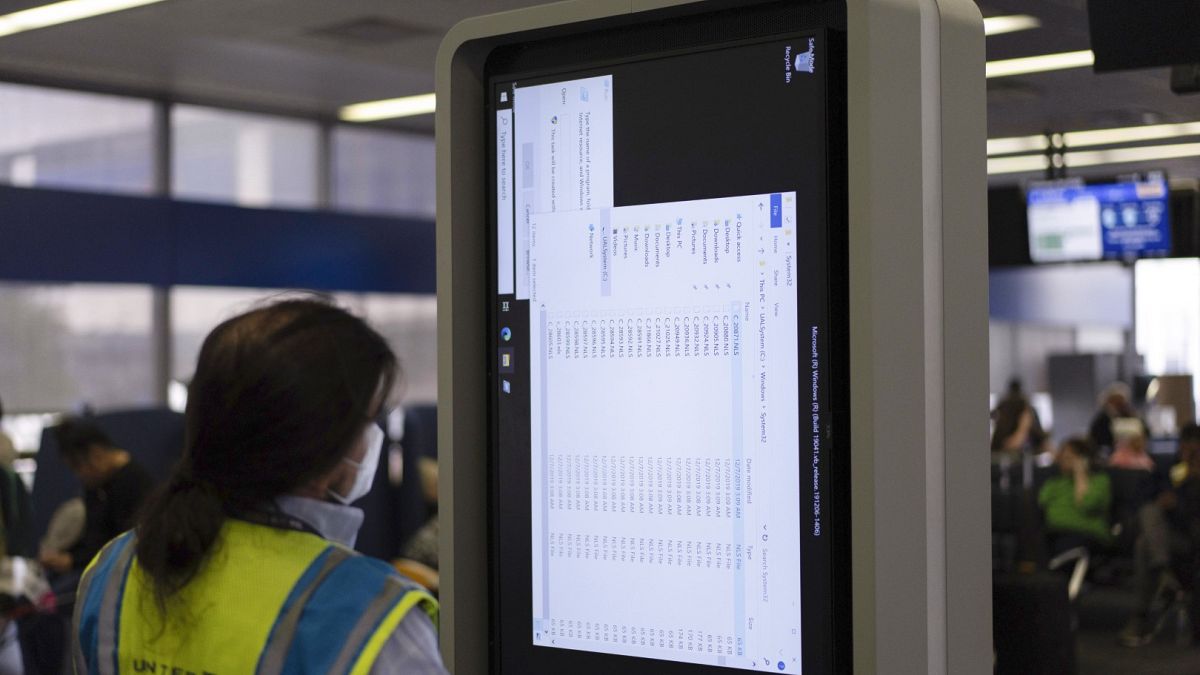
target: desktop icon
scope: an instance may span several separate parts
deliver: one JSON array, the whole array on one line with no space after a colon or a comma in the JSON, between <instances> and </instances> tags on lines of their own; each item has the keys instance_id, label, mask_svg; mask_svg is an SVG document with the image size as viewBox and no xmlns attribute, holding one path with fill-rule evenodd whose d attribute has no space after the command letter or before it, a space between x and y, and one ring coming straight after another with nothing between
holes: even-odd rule
<instances>
[{"instance_id":1,"label":"desktop icon","mask_svg":"<svg viewBox=\"0 0 1200 675\"><path fill-rule=\"evenodd\" d=\"M499 367L501 373L511 373L515 372L514 363L514 348L501 348L499 351Z\"/></svg>"},{"instance_id":2,"label":"desktop icon","mask_svg":"<svg viewBox=\"0 0 1200 675\"><path fill-rule=\"evenodd\" d=\"M500 102L505 104L508 100L508 96L507 92L501 92L500 95Z\"/></svg>"},{"instance_id":3,"label":"desktop icon","mask_svg":"<svg viewBox=\"0 0 1200 675\"><path fill-rule=\"evenodd\" d=\"M502 380L502 389L505 394L511 394L511 385L510 381L505 379L506 380Z\"/></svg>"},{"instance_id":4,"label":"desktop icon","mask_svg":"<svg viewBox=\"0 0 1200 675\"><path fill-rule=\"evenodd\" d=\"M500 334L502 339L506 342L510 341L512 337L512 333L511 329L507 327L502 327Z\"/></svg>"},{"instance_id":5,"label":"desktop icon","mask_svg":"<svg viewBox=\"0 0 1200 675\"><path fill-rule=\"evenodd\" d=\"M815 40L810 38L808 42L808 49L806 52L797 54L795 58L794 69L797 73L806 73L813 74L815 67L814 60Z\"/></svg>"}]
</instances>

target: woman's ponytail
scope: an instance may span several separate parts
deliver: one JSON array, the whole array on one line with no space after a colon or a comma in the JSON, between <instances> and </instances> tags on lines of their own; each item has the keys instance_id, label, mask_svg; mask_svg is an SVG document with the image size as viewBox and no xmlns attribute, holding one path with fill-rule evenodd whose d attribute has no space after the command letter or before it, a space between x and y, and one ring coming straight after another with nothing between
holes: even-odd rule
<instances>
[{"instance_id":1,"label":"woman's ponytail","mask_svg":"<svg viewBox=\"0 0 1200 675\"><path fill-rule=\"evenodd\" d=\"M188 584L198 572L214 546L226 518L226 512L221 498L212 486L193 477L186 460L176 470L167 484L148 500L138 530L136 554L139 566L150 577L158 607L165 610L166 599Z\"/></svg>"}]
</instances>

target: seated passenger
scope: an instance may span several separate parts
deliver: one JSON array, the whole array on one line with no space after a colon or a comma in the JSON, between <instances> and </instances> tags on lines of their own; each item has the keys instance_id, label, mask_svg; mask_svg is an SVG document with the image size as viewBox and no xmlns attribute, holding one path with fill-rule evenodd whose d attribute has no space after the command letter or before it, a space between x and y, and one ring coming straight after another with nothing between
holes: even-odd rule
<instances>
[{"instance_id":1,"label":"seated passenger","mask_svg":"<svg viewBox=\"0 0 1200 675\"><path fill-rule=\"evenodd\" d=\"M86 519L86 510L82 498L73 498L63 503L54 511L49 522L46 533L39 546L38 555L45 557L60 553L68 553L79 542L83 535Z\"/></svg>"},{"instance_id":2,"label":"seated passenger","mask_svg":"<svg viewBox=\"0 0 1200 675\"><path fill-rule=\"evenodd\" d=\"M1178 488L1188 476L1188 468L1190 464L1192 454L1200 451L1200 425L1189 423L1180 430L1178 443L1177 462L1170 468L1169 475L1171 488Z\"/></svg>"},{"instance_id":3,"label":"seated passenger","mask_svg":"<svg viewBox=\"0 0 1200 675\"><path fill-rule=\"evenodd\" d=\"M1191 582L1197 573L1196 556L1200 542L1200 451L1187 453L1188 461L1187 476L1178 487L1164 492L1153 502L1144 506L1138 513L1138 533L1134 550L1134 581L1138 599L1135 613L1119 636L1122 643L1131 647L1141 646L1151 641L1155 624L1150 615L1157 599L1167 598L1182 587L1180 579ZM1193 606L1193 627L1200 630L1200 624ZM1193 600L1200 600L1200 593L1193 592ZM1188 430L1189 437L1197 432Z\"/></svg>"},{"instance_id":4,"label":"seated passenger","mask_svg":"<svg viewBox=\"0 0 1200 675\"><path fill-rule=\"evenodd\" d=\"M1046 528L1051 540L1051 556L1079 546L1108 546L1112 540L1108 518L1112 497L1109 476L1094 467L1094 448L1084 438L1073 438L1063 442L1056 459L1061 474L1048 479L1039 492L1038 501L1043 511Z\"/></svg>"},{"instance_id":5,"label":"seated passenger","mask_svg":"<svg viewBox=\"0 0 1200 675\"><path fill-rule=\"evenodd\" d=\"M1114 431L1114 424L1116 420L1124 418L1136 418L1136 412L1131 402L1131 392L1129 386L1122 382L1113 382L1105 388L1100 397L1100 407L1090 425L1088 439L1098 451L1102 453L1114 450L1116 446L1116 435Z\"/></svg>"},{"instance_id":6,"label":"seated passenger","mask_svg":"<svg viewBox=\"0 0 1200 675\"><path fill-rule=\"evenodd\" d=\"M1154 471L1155 465L1153 460L1146 451L1147 444L1144 426L1139 418L1130 417L1115 420L1112 424L1115 449L1108 461L1108 465L1113 468L1150 471Z\"/></svg>"},{"instance_id":7,"label":"seated passenger","mask_svg":"<svg viewBox=\"0 0 1200 675\"><path fill-rule=\"evenodd\" d=\"M93 423L81 418L68 418L59 423L55 432L60 452L71 471L78 477L84 488L85 521L82 536L69 551L46 550L38 557L45 567L59 573L83 569L107 542L134 525L137 513L153 486L152 478L126 451L115 446L108 436Z\"/></svg>"},{"instance_id":8,"label":"seated passenger","mask_svg":"<svg viewBox=\"0 0 1200 675\"><path fill-rule=\"evenodd\" d=\"M359 555L351 549L365 514L351 504L371 491L385 435L376 422L387 408L400 367L386 341L362 320L317 298L281 301L224 321L205 338L188 392L184 455L164 489L156 494L136 530L119 536L100 553L81 582L75 618L75 672L127 674L137 672L238 673L320 672L444 675L435 629L437 604L425 591L396 574L387 563Z\"/></svg>"},{"instance_id":9,"label":"seated passenger","mask_svg":"<svg viewBox=\"0 0 1200 675\"><path fill-rule=\"evenodd\" d=\"M422 457L418 464L423 495L431 511L431 516L410 540L403 551L403 557L418 562L433 570L438 570L438 542L439 534L437 509L438 505L438 462L432 458Z\"/></svg>"},{"instance_id":10,"label":"seated passenger","mask_svg":"<svg viewBox=\"0 0 1200 675\"><path fill-rule=\"evenodd\" d=\"M134 525L139 510L152 488L151 477L125 450L118 448L106 434L93 423L81 418L66 418L56 427L55 433L60 453L68 467L79 479L84 489L82 508L72 505L56 513L52 529L38 554L39 561L52 573L51 580L56 595L61 598L74 598L80 572L107 542ZM26 673L61 673L71 607L70 603L63 603L53 614L33 614L23 618L20 630ZM82 529L70 527L70 520L82 521Z\"/></svg>"}]
</instances>

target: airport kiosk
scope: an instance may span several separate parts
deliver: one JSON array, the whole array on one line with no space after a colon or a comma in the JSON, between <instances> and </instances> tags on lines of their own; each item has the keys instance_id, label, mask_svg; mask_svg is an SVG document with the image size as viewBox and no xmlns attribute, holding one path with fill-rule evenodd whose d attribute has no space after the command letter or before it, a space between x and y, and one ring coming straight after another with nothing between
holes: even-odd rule
<instances>
[{"instance_id":1,"label":"airport kiosk","mask_svg":"<svg viewBox=\"0 0 1200 675\"><path fill-rule=\"evenodd\" d=\"M437 59L438 284L442 603L441 633L446 666L457 675L488 673L985 673L992 665L987 446L987 295L984 59L982 21L971 0L865 0L798 2L569 1L463 21L447 35Z\"/></svg>"}]
</instances>

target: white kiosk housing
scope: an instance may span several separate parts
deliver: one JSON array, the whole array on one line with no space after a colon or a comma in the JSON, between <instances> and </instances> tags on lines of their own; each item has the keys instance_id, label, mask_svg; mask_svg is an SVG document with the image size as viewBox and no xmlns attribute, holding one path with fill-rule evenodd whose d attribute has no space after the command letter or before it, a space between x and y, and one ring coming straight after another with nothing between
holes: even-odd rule
<instances>
[{"instance_id":1,"label":"white kiosk housing","mask_svg":"<svg viewBox=\"0 0 1200 675\"><path fill-rule=\"evenodd\" d=\"M984 41L981 16L972 0L846 0L846 132L848 148L849 501L851 594L836 601L851 610L854 673L990 673L992 656L987 443L987 269ZM490 673L492 572L489 566L489 358L489 207L486 61L494 49L517 42L567 37L605 28L761 5L754 2L696 2L664 0L575 0L463 21L446 36L437 58L437 224L442 602L441 637L446 666L457 675Z\"/></svg>"}]
</instances>

